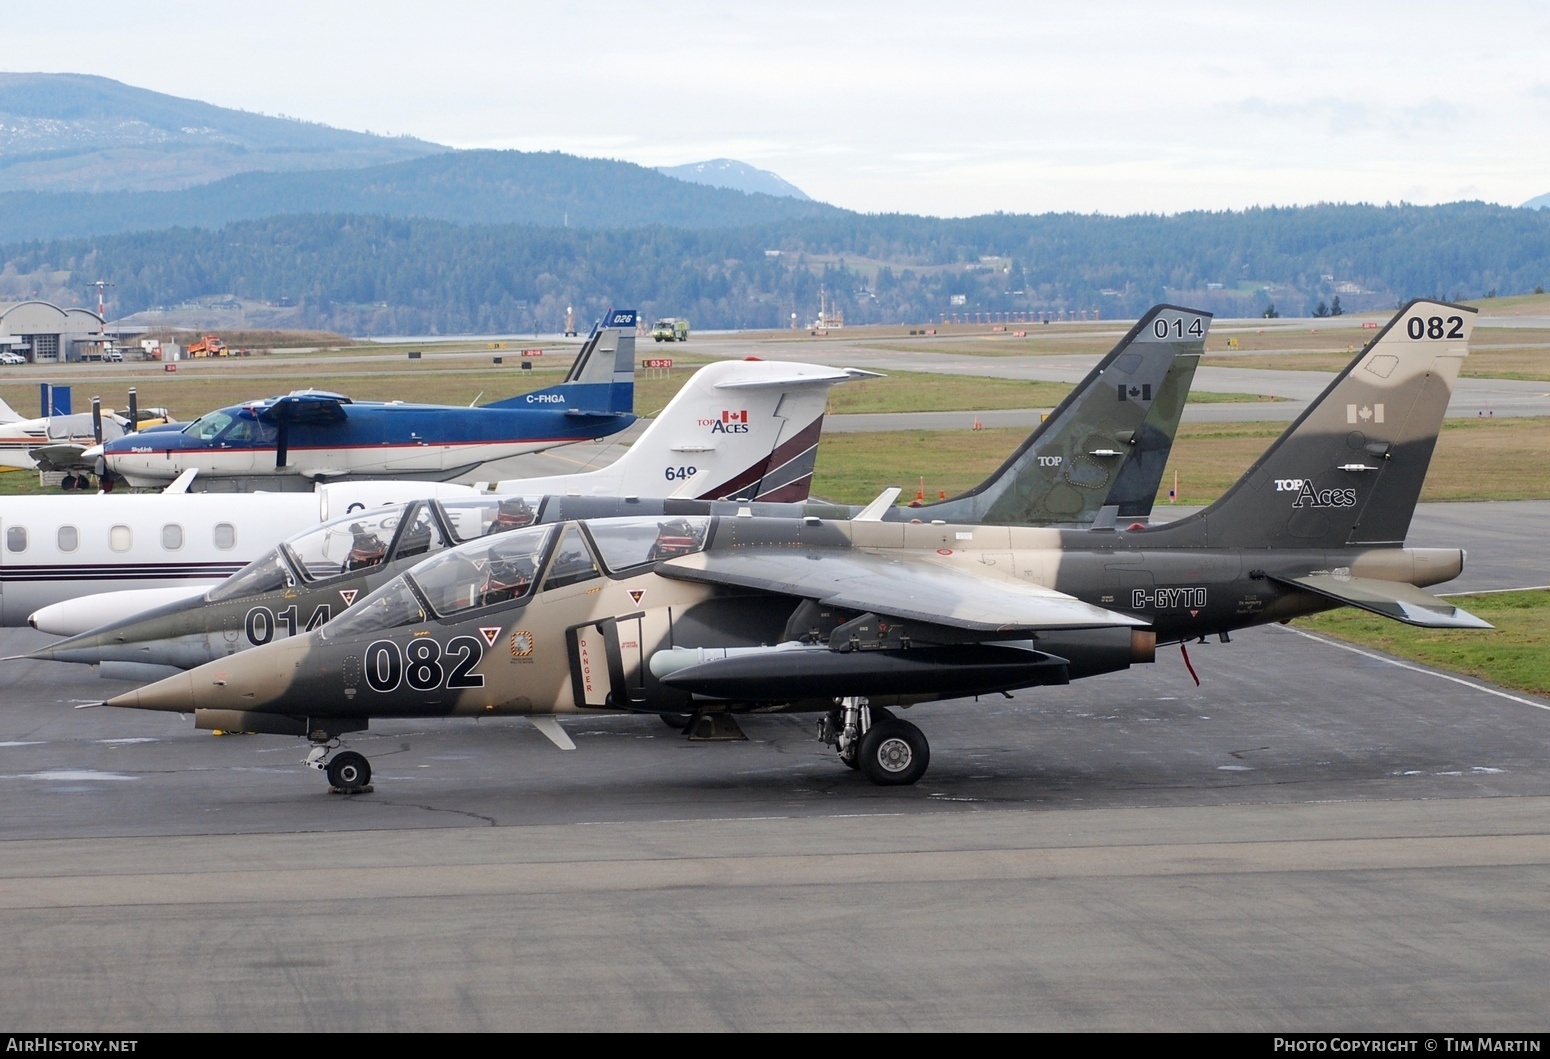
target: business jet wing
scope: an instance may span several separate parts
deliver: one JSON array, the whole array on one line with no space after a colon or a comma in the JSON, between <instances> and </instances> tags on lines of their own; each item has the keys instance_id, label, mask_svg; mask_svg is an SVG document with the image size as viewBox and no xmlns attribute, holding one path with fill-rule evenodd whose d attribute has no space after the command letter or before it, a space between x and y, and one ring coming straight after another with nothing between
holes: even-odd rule
<instances>
[{"instance_id":1,"label":"business jet wing","mask_svg":"<svg viewBox=\"0 0 1550 1059\"><path fill-rule=\"evenodd\" d=\"M1269 580L1300 587L1334 601L1415 626L1430 628L1457 628L1490 629L1494 626L1458 607L1411 584L1368 578L1318 574L1300 577L1282 577L1267 575Z\"/></svg>"},{"instance_id":2,"label":"business jet wing","mask_svg":"<svg viewBox=\"0 0 1550 1059\"><path fill-rule=\"evenodd\" d=\"M1146 626L1147 621L1091 605L1072 596L1007 576L985 574L927 559L924 555L888 556L856 550L839 553L827 548L822 556L788 549L752 549L733 552L702 552L665 561L657 566L657 573L670 578L805 597L821 605L980 633Z\"/></svg>"}]
</instances>

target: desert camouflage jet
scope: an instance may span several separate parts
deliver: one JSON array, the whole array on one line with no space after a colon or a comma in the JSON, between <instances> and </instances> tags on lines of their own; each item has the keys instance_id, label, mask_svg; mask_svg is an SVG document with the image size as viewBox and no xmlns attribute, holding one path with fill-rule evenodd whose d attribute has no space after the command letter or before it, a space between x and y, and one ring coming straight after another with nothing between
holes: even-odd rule
<instances>
[{"instance_id":1,"label":"desert camouflage jet","mask_svg":"<svg viewBox=\"0 0 1550 1059\"><path fill-rule=\"evenodd\" d=\"M807 494L828 386L847 377L845 372L792 365L728 362L701 370L718 378L751 375L742 408L719 419L695 413L710 428L734 429L748 451L732 464L711 461L705 447L715 438L686 437L673 447L655 441L657 427L674 421L673 404L613 469L582 476L561 496L538 495L546 480L500 482L501 497L422 502L339 519L299 534L207 593L125 616L32 652L26 657L97 665L103 678L154 680L273 640L317 629L371 591L436 551L495 532L538 524L614 516L749 515L1052 525L1147 517L1151 509L1209 325L1209 314L1160 305L1146 314L993 475L963 496L922 506L861 508L758 500ZM34 618L35 626L52 631L74 613L113 613L111 596L68 611L62 605ZM726 498L747 497L726 503L686 502L685 497Z\"/></svg>"},{"instance_id":2,"label":"desert camouflage jet","mask_svg":"<svg viewBox=\"0 0 1550 1059\"><path fill-rule=\"evenodd\" d=\"M109 706L194 713L196 726L305 736L315 745L310 759L339 790L367 789L371 767L359 752L330 754L343 734L364 730L373 718L526 715L561 740L554 716L599 711L669 712L812 711L842 760L879 784L912 784L926 772L930 749L919 727L891 716L888 708L1068 681L1152 660L1157 643L1181 642L1349 604L1423 627L1486 628L1479 619L1421 589L1457 576L1464 557L1457 549L1411 549L1402 545L1473 326L1473 310L1423 299L1409 304L1220 500L1198 514L1162 526L1101 530L721 516L623 518L533 526L446 550L385 585L322 630L244 652L109 700Z\"/></svg>"}]
</instances>

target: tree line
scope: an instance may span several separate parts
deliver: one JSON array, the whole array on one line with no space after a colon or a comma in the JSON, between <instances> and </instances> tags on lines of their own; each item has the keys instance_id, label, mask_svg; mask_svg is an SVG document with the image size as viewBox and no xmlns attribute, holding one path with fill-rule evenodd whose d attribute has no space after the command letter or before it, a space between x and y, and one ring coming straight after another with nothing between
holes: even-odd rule
<instances>
[{"instance_id":1,"label":"tree line","mask_svg":"<svg viewBox=\"0 0 1550 1059\"><path fill-rule=\"evenodd\" d=\"M1228 315L1310 315L1336 302L1346 313L1384 307L1420 295L1455 299L1530 291L1550 279L1550 212L1464 202L1437 206L1332 205L1159 215L998 214L962 219L843 213L732 227L571 228L522 224L482 225L352 214L281 215L220 225L15 244L0 248L0 300L37 295L70 304L99 279L112 283L113 316L219 296L293 306L297 325L361 335L557 331L570 305L584 323L611 305L635 307L648 315L687 316L697 328L773 328L811 321L821 294L852 323L926 324L948 316L1099 310L1104 317L1135 317L1156 302L1182 303Z\"/></svg>"}]
</instances>

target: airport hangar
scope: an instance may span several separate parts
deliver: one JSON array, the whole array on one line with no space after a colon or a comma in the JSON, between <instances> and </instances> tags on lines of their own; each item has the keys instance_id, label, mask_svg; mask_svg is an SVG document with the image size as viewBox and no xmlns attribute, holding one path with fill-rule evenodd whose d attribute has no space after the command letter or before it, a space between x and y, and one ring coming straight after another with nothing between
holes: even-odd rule
<instances>
[{"instance_id":1,"label":"airport hangar","mask_svg":"<svg viewBox=\"0 0 1550 1059\"><path fill-rule=\"evenodd\" d=\"M0 347L21 354L30 363L76 362L86 359L100 359L103 347L112 337L105 329L105 320L93 311L82 308L62 308L49 302L30 300L19 302L0 302Z\"/></svg>"}]
</instances>

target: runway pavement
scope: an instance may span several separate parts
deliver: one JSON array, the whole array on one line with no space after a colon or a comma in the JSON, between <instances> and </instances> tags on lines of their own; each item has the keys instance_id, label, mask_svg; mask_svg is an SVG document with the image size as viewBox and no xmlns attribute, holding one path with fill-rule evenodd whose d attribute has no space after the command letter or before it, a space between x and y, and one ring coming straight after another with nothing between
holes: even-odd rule
<instances>
[{"instance_id":1,"label":"runway pavement","mask_svg":"<svg viewBox=\"0 0 1550 1059\"><path fill-rule=\"evenodd\" d=\"M7 958L0 1022L29 1032L203 1030L1160 1030L1542 1032L1550 957L1550 703L1273 626L1190 648L1197 688L1174 647L1132 671L991 700L928 704L908 713L932 740L932 770L916 788L879 789L839 764L802 717L749 717L746 743L689 743L653 718L597 716L566 722L579 749L561 753L524 722L388 722L350 740L377 768L374 794L331 796L295 739L204 734L180 717L71 707L129 687L59 663L2 662L7 689L0 719L0 928ZM1550 557L1538 542L1550 504L1427 504L1418 513L1410 542L1468 547L1471 561L1455 588L1550 584ZM0 653L10 654L46 639L30 630L4 630Z\"/></svg>"}]
</instances>

